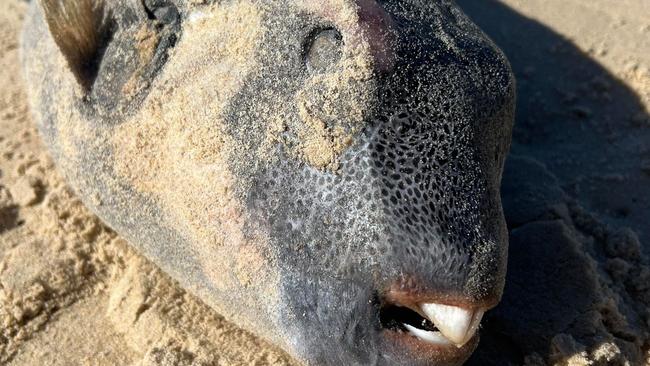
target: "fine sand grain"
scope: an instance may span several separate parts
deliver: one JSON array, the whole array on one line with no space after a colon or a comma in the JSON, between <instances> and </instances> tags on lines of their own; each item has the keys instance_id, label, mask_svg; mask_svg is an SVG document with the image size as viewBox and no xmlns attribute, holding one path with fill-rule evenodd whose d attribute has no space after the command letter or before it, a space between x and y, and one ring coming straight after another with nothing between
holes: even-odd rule
<instances>
[{"instance_id":1,"label":"fine sand grain","mask_svg":"<svg viewBox=\"0 0 650 366\"><path fill-rule=\"evenodd\" d=\"M18 0L2 0L0 10L0 365L291 365L295 363L281 351L233 325L186 291L135 251L82 205L58 174L29 116L19 61L19 31L28 3ZM513 360L530 365L602 365L641 362L650 365L650 267L639 259L650 239L648 188L626 190L640 196L625 215L607 215L618 212L625 193L612 192L612 198L595 200L598 193L624 184L628 176L604 172L588 179L591 190L572 192L573 182L568 178L571 165L553 164L524 145L534 139L521 130L516 135L515 151L531 154L545 162L556 177L534 159L514 156L505 178L518 190L505 203L509 224L518 228L511 233L511 256L520 260L511 265L511 275L522 273L557 278L567 282L548 284L531 290L521 276L510 281L508 290L567 297L547 301L554 308L533 308L523 317L526 307L506 295L501 312L488 320L475 364L505 364ZM614 3L606 0L504 0L513 9L538 21L572 42L633 92L643 109L631 110L625 119L638 128L650 128L647 111L650 101L650 22L650 6L645 0L621 0ZM600 91L604 104L612 86L599 79L583 88L557 89L553 92L566 94L566 104L549 106L543 94L533 104L545 113L589 120L598 109L574 102L593 87ZM296 154L315 166L335 168L335 157L349 142L343 132L322 130L322 122L313 121L321 139L301 147ZM550 271L529 247L537 242L562 256L563 262ZM527 83L545 82L533 67L523 70ZM602 215L609 224L632 228L613 229L600 224L583 207ZM641 173L650 177L650 148L639 163ZM142 189L159 190L153 177L141 177ZM562 49L549 49L544 56L557 58ZM125 166L122 172L129 177L140 168ZM526 255L540 264L538 268L526 265ZM316 101L305 101L306 112ZM145 46L147 39L146 28L141 36ZM522 170L530 177L520 180ZM635 141L639 147L650 142ZM616 157L627 158L624 150Z\"/></svg>"}]
</instances>

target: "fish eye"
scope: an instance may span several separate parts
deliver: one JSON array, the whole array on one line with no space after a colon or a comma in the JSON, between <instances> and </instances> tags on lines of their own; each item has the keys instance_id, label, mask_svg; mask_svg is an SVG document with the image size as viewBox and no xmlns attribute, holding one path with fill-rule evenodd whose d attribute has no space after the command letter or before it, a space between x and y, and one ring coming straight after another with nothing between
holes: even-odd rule
<instances>
[{"instance_id":1,"label":"fish eye","mask_svg":"<svg viewBox=\"0 0 650 366\"><path fill-rule=\"evenodd\" d=\"M314 32L307 39L305 50L305 63L309 72L314 73L321 73L327 70L338 62L342 55L342 51L343 41L341 33L336 28L320 29Z\"/></svg>"}]
</instances>

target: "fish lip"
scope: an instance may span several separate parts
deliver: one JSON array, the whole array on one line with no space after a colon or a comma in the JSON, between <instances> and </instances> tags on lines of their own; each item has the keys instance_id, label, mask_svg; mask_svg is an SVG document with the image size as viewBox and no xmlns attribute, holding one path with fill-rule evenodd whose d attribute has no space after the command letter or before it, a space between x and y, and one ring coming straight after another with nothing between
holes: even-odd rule
<instances>
[{"instance_id":1,"label":"fish lip","mask_svg":"<svg viewBox=\"0 0 650 366\"><path fill-rule=\"evenodd\" d=\"M463 294L456 290L446 288L442 289L424 285L426 283L413 276L404 276L399 280L392 283L383 291L382 296L384 301L409 308L416 311L420 304L425 303L435 303L452 306L456 306L471 309L479 309L487 311L497 306L501 299L502 293L496 289L474 297Z\"/></svg>"},{"instance_id":2,"label":"fish lip","mask_svg":"<svg viewBox=\"0 0 650 366\"><path fill-rule=\"evenodd\" d=\"M478 299L473 299L463 295L442 291L417 291L391 288L382 295L385 302L409 308L419 313L420 304L425 303L434 303L471 309L487 311L497 306L500 301L500 296L488 296Z\"/></svg>"},{"instance_id":3,"label":"fish lip","mask_svg":"<svg viewBox=\"0 0 650 366\"><path fill-rule=\"evenodd\" d=\"M392 356L398 359L408 358L413 365L428 365L433 364L441 366L461 364L469 358L478 345L480 337L478 332L460 348L452 344L446 345L439 345L426 342L419 339L405 332L387 329L382 329L380 337L383 349L390 358Z\"/></svg>"}]
</instances>

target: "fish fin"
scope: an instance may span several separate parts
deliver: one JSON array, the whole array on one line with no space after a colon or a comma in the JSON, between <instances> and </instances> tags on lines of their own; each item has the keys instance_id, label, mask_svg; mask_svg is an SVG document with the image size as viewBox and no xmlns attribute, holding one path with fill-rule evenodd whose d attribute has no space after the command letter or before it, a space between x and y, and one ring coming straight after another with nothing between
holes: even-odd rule
<instances>
[{"instance_id":1,"label":"fish fin","mask_svg":"<svg viewBox=\"0 0 650 366\"><path fill-rule=\"evenodd\" d=\"M104 0L38 0L40 4L50 32L56 44L62 53L76 79L86 90L90 89L96 75L98 66L98 57L102 43L105 37L104 10Z\"/></svg>"}]
</instances>

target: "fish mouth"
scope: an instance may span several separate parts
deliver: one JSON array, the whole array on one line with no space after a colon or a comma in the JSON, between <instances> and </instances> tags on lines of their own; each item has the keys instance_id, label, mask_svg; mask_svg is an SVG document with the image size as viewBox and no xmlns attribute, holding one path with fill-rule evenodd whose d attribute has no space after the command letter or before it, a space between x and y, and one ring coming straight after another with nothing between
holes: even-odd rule
<instances>
[{"instance_id":1,"label":"fish mouth","mask_svg":"<svg viewBox=\"0 0 650 366\"><path fill-rule=\"evenodd\" d=\"M381 328L381 338L386 350L397 358L409 358L417 365L427 365L433 363L441 365L456 365L465 361L472 353L478 344L480 323L485 312L497 304L499 300L474 301L463 297L446 294L420 293L410 291L390 290L383 296L379 312L379 317Z\"/></svg>"}]
</instances>

